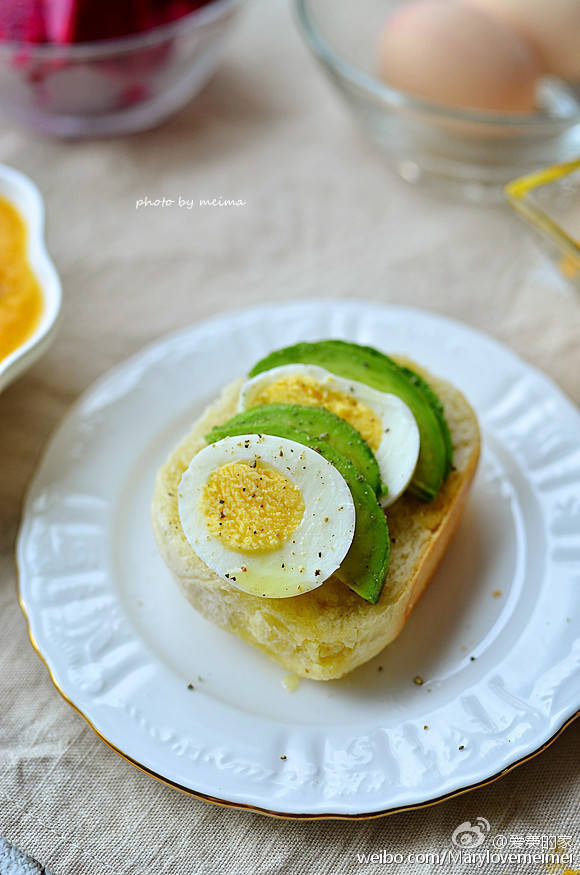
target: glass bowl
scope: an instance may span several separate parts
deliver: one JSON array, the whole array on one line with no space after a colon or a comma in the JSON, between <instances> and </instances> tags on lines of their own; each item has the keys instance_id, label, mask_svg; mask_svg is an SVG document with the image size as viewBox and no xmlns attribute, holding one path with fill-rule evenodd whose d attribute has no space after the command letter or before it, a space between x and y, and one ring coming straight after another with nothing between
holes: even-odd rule
<instances>
[{"instance_id":1,"label":"glass bowl","mask_svg":"<svg viewBox=\"0 0 580 875\"><path fill-rule=\"evenodd\" d=\"M101 136L134 132L152 127L165 119L198 93L208 80L220 61L225 36L243 0L214 0L208 4L170 23L133 35L114 39L68 45L0 42L0 111L9 119L41 133L67 137Z\"/></svg>"},{"instance_id":2,"label":"glass bowl","mask_svg":"<svg viewBox=\"0 0 580 875\"><path fill-rule=\"evenodd\" d=\"M403 178L412 183L427 178L433 181L442 180L459 186L465 195L476 199L501 196L503 185L518 175L548 164L567 160L580 153L580 94L564 82L553 78L542 79L538 91L539 110L528 115L447 108L391 88L377 77L378 36L389 13L409 0L359 0L354 4L325 0L295 0L298 21L306 41L363 128L382 148Z\"/></svg>"},{"instance_id":3,"label":"glass bowl","mask_svg":"<svg viewBox=\"0 0 580 875\"><path fill-rule=\"evenodd\" d=\"M512 181L506 186L505 193L511 205L538 234L543 245L560 273L580 290L580 159L574 161L554 166Z\"/></svg>"}]
</instances>

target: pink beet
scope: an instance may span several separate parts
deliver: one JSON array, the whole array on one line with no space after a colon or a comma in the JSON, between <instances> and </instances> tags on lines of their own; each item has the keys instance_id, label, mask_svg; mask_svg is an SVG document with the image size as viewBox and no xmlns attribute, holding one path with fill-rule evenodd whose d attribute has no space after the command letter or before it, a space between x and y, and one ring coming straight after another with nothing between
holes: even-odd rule
<instances>
[{"instance_id":1,"label":"pink beet","mask_svg":"<svg viewBox=\"0 0 580 875\"><path fill-rule=\"evenodd\" d=\"M64 43L68 43L72 41L72 28L73 10L77 0L44 0L46 28L46 37L48 42Z\"/></svg>"},{"instance_id":2,"label":"pink beet","mask_svg":"<svg viewBox=\"0 0 580 875\"><path fill-rule=\"evenodd\" d=\"M7 41L40 42L45 41L44 12L42 0L0 0L0 40Z\"/></svg>"},{"instance_id":3,"label":"pink beet","mask_svg":"<svg viewBox=\"0 0 580 875\"><path fill-rule=\"evenodd\" d=\"M117 38L141 32L178 19L206 4L212 0L0 0L0 40L24 42L47 42L61 44L81 43Z\"/></svg>"},{"instance_id":4,"label":"pink beet","mask_svg":"<svg viewBox=\"0 0 580 875\"><path fill-rule=\"evenodd\" d=\"M209 0L110 0L106 3L101 0L45 0L48 37L50 41L65 43L76 43L118 38L145 31L181 17L205 4Z\"/></svg>"},{"instance_id":5,"label":"pink beet","mask_svg":"<svg viewBox=\"0 0 580 875\"><path fill-rule=\"evenodd\" d=\"M139 16L140 8L149 4L136 0L118 0L104 4L101 0L59 0L59 5L66 7L59 32L50 35L53 40L59 42L76 43L117 38L140 31ZM54 0L46 0L48 5L54 5Z\"/></svg>"}]
</instances>

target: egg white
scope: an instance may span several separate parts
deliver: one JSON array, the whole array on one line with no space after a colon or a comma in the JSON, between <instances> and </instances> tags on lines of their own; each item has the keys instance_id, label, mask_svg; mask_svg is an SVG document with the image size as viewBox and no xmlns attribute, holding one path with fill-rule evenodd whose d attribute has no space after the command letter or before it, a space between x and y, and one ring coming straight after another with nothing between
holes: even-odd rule
<instances>
[{"instance_id":1,"label":"egg white","mask_svg":"<svg viewBox=\"0 0 580 875\"><path fill-rule=\"evenodd\" d=\"M181 479L178 489L178 507L182 527L189 544L209 568L238 588L254 595L275 598L296 596L318 587L338 568L349 550L355 530L355 508L350 490L345 480L334 466L313 450L297 442L267 435L246 434L241 436L227 437L206 447L196 454ZM302 520L296 530L280 548L269 552L254 553L232 550L211 534L200 506L205 485L213 471L235 461L250 462L255 461L280 472L300 490L305 508Z\"/></svg>"},{"instance_id":2,"label":"egg white","mask_svg":"<svg viewBox=\"0 0 580 875\"><path fill-rule=\"evenodd\" d=\"M375 454L386 493L379 502L386 508L399 498L411 481L418 459L420 444L420 433L415 419L409 407L396 395L381 392L363 383L342 378L319 366L302 364L290 364L277 367L261 373L246 381L241 387L238 405L240 411L252 407L256 396L270 384L287 377L308 376L328 389L355 398L369 407L380 420L382 425L382 438Z\"/></svg>"}]
</instances>

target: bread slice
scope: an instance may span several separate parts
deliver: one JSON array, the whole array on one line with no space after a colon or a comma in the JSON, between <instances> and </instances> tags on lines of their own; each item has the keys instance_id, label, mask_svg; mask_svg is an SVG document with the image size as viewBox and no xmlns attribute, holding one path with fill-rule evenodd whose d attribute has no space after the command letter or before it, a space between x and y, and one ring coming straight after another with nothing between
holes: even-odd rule
<instances>
[{"instance_id":1,"label":"bread slice","mask_svg":"<svg viewBox=\"0 0 580 875\"><path fill-rule=\"evenodd\" d=\"M231 383L206 411L174 451L157 475L152 507L152 518L155 535L162 556L189 601L203 616L262 650L287 669L299 676L320 680L339 678L374 657L400 633L441 559L458 524L476 470L480 449L480 438L477 417L462 394L450 384L434 377L409 361L398 357L398 362L411 367L428 381L443 402L454 445L454 467L436 499L429 505L405 494L387 510L387 518L392 543L390 567L378 605L369 604L332 576L318 588L301 596L283 599L265 599L242 592L217 575L200 560L190 546L182 529L178 512L177 489L182 475L193 457L205 444L204 436L212 427L229 419L236 411L241 380Z\"/></svg>"}]
</instances>

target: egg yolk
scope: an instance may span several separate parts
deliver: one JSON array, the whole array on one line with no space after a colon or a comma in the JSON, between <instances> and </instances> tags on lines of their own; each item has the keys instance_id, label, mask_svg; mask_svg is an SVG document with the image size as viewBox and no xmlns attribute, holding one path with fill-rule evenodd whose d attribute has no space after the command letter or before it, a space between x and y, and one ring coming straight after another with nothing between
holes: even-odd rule
<instances>
[{"instance_id":1,"label":"egg yolk","mask_svg":"<svg viewBox=\"0 0 580 875\"><path fill-rule=\"evenodd\" d=\"M373 451L377 450L381 442L382 434L381 420L368 406L355 398L340 392L327 388L310 376L296 375L283 378L267 386L254 397L252 406L273 403L290 403L308 406L322 406L346 421L358 431L370 446Z\"/></svg>"},{"instance_id":2,"label":"egg yolk","mask_svg":"<svg viewBox=\"0 0 580 875\"><path fill-rule=\"evenodd\" d=\"M300 490L280 472L256 462L251 463L238 461L220 467L209 476L202 493L200 509L204 516L209 532L224 543L229 549L245 552L267 552L277 550L291 537L302 521L305 508Z\"/></svg>"},{"instance_id":3,"label":"egg yolk","mask_svg":"<svg viewBox=\"0 0 580 875\"><path fill-rule=\"evenodd\" d=\"M27 230L24 222L17 210L6 200L0 197L0 360L6 357L25 341L33 332L40 318L42 307L42 297L39 285L28 263L26 256Z\"/></svg>"}]
</instances>

